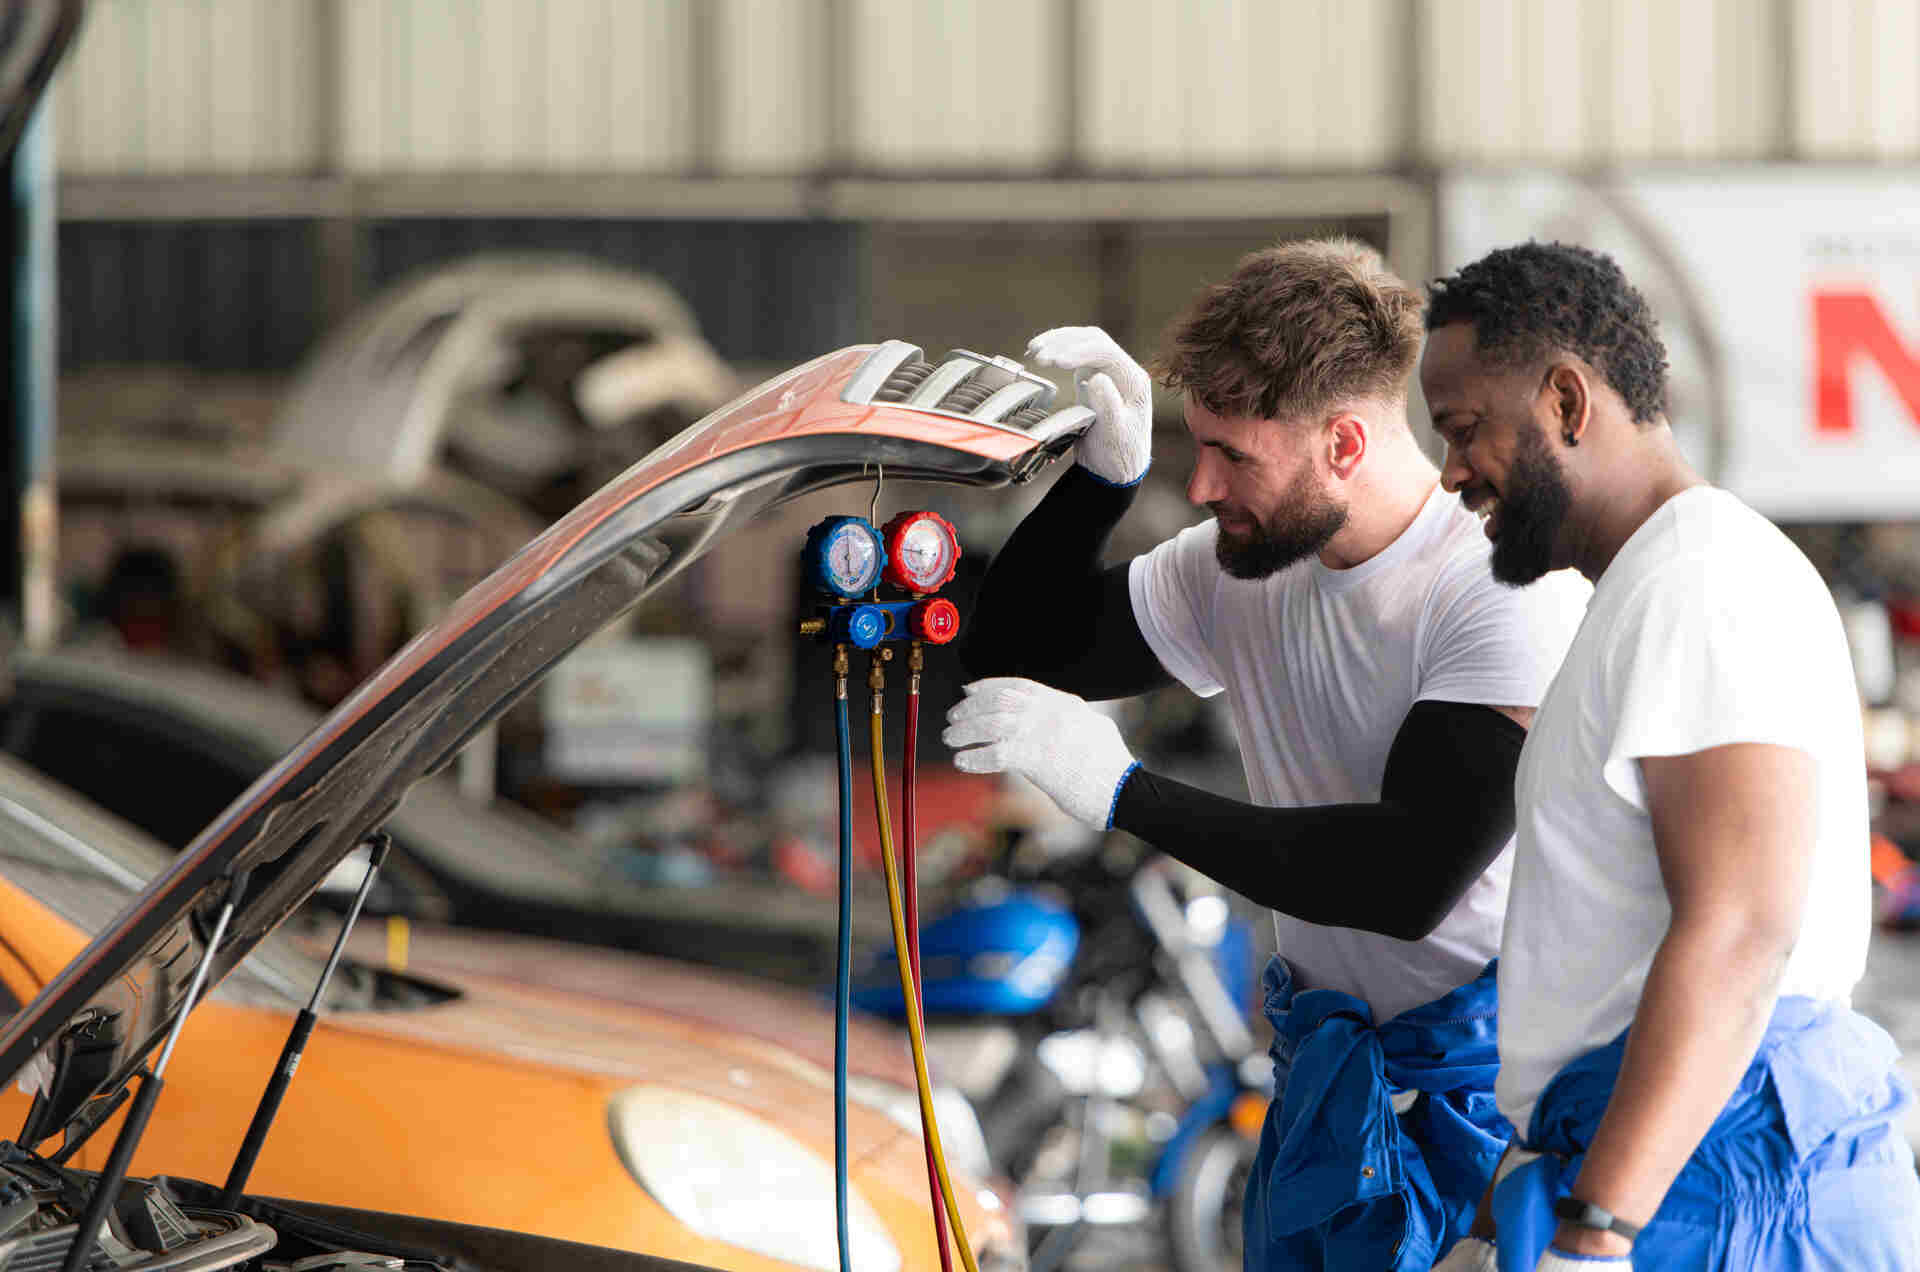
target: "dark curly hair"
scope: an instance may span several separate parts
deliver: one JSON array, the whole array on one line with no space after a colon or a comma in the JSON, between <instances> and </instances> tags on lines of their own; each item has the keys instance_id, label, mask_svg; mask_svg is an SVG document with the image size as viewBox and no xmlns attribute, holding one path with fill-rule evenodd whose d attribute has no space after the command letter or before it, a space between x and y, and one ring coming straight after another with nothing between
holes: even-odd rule
<instances>
[{"instance_id":1,"label":"dark curly hair","mask_svg":"<svg viewBox=\"0 0 1920 1272\"><path fill-rule=\"evenodd\" d=\"M1667 358L1651 308L1609 256L1575 245L1531 242L1497 250L1430 286L1426 325L1429 331L1458 322L1472 322L1479 353L1497 365L1518 366L1541 361L1556 351L1573 353L1591 365L1621 395L1637 424L1651 427L1667 410Z\"/></svg>"}]
</instances>

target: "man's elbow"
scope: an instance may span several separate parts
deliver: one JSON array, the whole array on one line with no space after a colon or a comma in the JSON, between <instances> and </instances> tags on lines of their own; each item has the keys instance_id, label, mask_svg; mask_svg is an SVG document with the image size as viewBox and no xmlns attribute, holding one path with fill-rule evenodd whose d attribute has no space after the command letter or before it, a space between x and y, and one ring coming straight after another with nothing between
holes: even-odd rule
<instances>
[{"instance_id":1,"label":"man's elbow","mask_svg":"<svg viewBox=\"0 0 1920 1272\"><path fill-rule=\"evenodd\" d=\"M1408 920L1397 918L1380 926L1381 933L1394 939L1407 942L1417 942L1425 939L1435 931L1439 925L1439 920L1445 918L1444 914L1429 919L1423 918Z\"/></svg>"},{"instance_id":2,"label":"man's elbow","mask_svg":"<svg viewBox=\"0 0 1920 1272\"><path fill-rule=\"evenodd\" d=\"M1445 921L1497 852L1488 853L1476 842L1433 846L1430 875L1405 877L1400 887L1389 890L1390 905L1378 913L1371 929L1404 942L1425 940Z\"/></svg>"},{"instance_id":3,"label":"man's elbow","mask_svg":"<svg viewBox=\"0 0 1920 1272\"><path fill-rule=\"evenodd\" d=\"M1424 940L1434 932L1451 912L1458 899L1458 893L1438 898L1413 899L1390 913L1381 915L1375 930L1394 939L1411 942Z\"/></svg>"},{"instance_id":4,"label":"man's elbow","mask_svg":"<svg viewBox=\"0 0 1920 1272\"><path fill-rule=\"evenodd\" d=\"M1669 931L1668 943L1690 950L1697 965L1710 969L1728 985L1745 985L1764 995L1776 988L1798 943L1802 915L1797 907L1717 907L1703 914L1676 912Z\"/></svg>"}]
</instances>

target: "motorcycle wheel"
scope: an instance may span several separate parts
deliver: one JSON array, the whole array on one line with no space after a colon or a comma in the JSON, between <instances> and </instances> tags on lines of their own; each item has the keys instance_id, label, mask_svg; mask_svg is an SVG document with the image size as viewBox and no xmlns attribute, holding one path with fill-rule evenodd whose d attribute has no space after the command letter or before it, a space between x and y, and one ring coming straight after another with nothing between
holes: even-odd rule
<instances>
[{"instance_id":1,"label":"motorcycle wheel","mask_svg":"<svg viewBox=\"0 0 1920 1272\"><path fill-rule=\"evenodd\" d=\"M1242 1215L1246 1187L1258 1144L1224 1126L1207 1133L1186 1157L1167 1203L1166 1215L1172 1265L1176 1272L1241 1272L1243 1265Z\"/></svg>"}]
</instances>

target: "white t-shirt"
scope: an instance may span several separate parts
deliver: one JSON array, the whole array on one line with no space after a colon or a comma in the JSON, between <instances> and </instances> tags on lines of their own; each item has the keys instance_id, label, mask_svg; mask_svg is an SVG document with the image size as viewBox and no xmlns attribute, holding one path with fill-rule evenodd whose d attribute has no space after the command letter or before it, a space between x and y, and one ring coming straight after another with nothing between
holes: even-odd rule
<instances>
[{"instance_id":1,"label":"white t-shirt","mask_svg":"<svg viewBox=\"0 0 1920 1272\"><path fill-rule=\"evenodd\" d=\"M1802 749L1816 760L1818 807L1811 876L1801 932L1779 992L1846 1001L1864 966L1870 924L1869 839L1860 712L1845 634L1829 592L1805 557L1773 526L1726 491L1697 486L1666 501L1624 544L1595 587L1588 615L1534 721L1517 774L1518 832L1499 976L1501 1067L1496 1089L1500 1107L1524 1135L1541 1090L1566 1063L1615 1039L1632 1021L1650 965L1671 921L1637 760L1642 757L1684 755L1736 742L1772 743Z\"/></svg>"},{"instance_id":2,"label":"white t-shirt","mask_svg":"<svg viewBox=\"0 0 1920 1272\"><path fill-rule=\"evenodd\" d=\"M1390 744L1411 707L1421 699L1513 707L1537 705L1577 627L1589 589L1578 575L1563 571L1525 589L1508 588L1491 578L1488 545L1478 518L1437 485L1413 523L1386 549L1355 567L1334 571L1312 557L1262 580L1239 581L1222 572L1215 557L1216 522L1193 526L1130 564L1132 609L1146 640L1167 671L1199 695L1227 692L1254 802L1270 807L1378 801ZM1476 976L1497 949L1512 854L1503 851L1430 936L1414 943L1364 931L1316 925L1275 913L1276 940L1301 987L1340 989L1368 1001L1378 1022L1439 997Z\"/></svg>"}]
</instances>

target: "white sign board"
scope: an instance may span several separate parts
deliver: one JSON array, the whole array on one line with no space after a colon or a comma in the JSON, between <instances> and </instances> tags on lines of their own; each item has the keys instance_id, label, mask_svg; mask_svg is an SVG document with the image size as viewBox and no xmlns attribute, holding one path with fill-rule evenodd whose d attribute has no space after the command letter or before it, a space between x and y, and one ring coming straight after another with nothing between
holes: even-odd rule
<instances>
[{"instance_id":1,"label":"white sign board","mask_svg":"<svg viewBox=\"0 0 1920 1272\"><path fill-rule=\"evenodd\" d=\"M618 634L585 643L557 664L540 689L546 733L544 759L552 775L576 781L613 783L695 778L704 772L712 703L710 656L700 641L674 638L632 638Z\"/></svg>"},{"instance_id":2,"label":"white sign board","mask_svg":"<svg viewBox=\"0 0 1920 1272\"><path fill-rule=\"evenodd\" d=\"M1439 265L1447 273L1497 247L1535 239L1576 243L1612 254L1658 312L1671 363L1670 419L1683 446L1702 472L1772 518L1783 520L1920 519L1920 176L1767 167L1582 177L1560 174L1460 174L1441 182Z\"/></svg>"}]
</instances>

